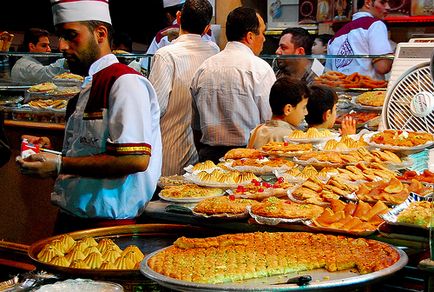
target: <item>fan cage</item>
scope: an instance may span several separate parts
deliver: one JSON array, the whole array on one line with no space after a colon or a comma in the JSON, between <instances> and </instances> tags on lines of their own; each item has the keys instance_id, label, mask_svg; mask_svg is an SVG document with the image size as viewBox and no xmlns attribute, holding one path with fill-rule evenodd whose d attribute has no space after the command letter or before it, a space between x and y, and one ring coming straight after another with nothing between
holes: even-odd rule
<instances>
[{"instance_id":1,"label":"fan cage","mask_svg":"<svg viewBox=\"0 0 434 292\"><path fill-rule=\"evenodd\" d=\"M423 131L434 133L434 112L429 113L426 117L418 117L413 114L410 109L410 105L413 97L420 92L428 92L434 95L434 89L429 62L425 62L411 68L402 74L392 88L387 94L383 109L383 118L386 128L400 130Z\"/></svg>"}]
</instances>

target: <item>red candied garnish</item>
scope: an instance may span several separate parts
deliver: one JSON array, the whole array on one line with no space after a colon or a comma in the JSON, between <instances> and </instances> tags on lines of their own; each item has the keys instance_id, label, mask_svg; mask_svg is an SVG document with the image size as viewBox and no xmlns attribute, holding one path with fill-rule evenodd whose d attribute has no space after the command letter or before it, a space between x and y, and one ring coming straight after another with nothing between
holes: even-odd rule
<instances>
[{"instance_id":1,"label":"red candied garnish","mask_svg":"<svg viewBox=\"0 0 434 292\"><path fill-rule=\"evenodd\" d=\"M426 168L423 172L423 176L428 177L434 177L434 173L427 169Z\"/></svg>"},{"instance_id":2,"label":"red candied garnish","mask_svg":"<svg viewBox=\"0 0 434 292\"><path fill-rule=\"evenodd\" d=\"M284 182L284 177L279 177L277 180L277 182L282 183Z\"/></svg>"},{"instance_id":3,"label":"red candied garnish","mask_svg":"<svg viewBox=\"0 0 434 292\"><path fill-rule=\"evenodd\" d=\"M288 142L284 142L283 144L284 146L288 146L290 144Z\"/></svg>"},{"instance_id":4,"label":"red candied garnish","mask_svg":"<svg viewBox=\"0 0 434 292\"><path fill-rule=\"evenodd\" d=\"M228 196L229 200L234 201L235 201L235 195L232 194Z\"/></svg>"},{"instance_id":5,"label":"red candied garnish","mask_svg":"<svg viewBox=\"0 0 434 292\"><path fill-rule=\"evenodd\" d=\"M264 189L263 188L259 188L258 191L259 192L264 192Z\"/></svg>"},{"instance_id":6,"label":"red candied garnish","mask_svg":"<svg viewBox=\"0 0 434 292\"><path fill-rule=\"evenodd\" d=\"M270 188L272 185L270 183L266 182L262 182L262 186L267 187L265 188Z\"/></svg>"}]
</instances>

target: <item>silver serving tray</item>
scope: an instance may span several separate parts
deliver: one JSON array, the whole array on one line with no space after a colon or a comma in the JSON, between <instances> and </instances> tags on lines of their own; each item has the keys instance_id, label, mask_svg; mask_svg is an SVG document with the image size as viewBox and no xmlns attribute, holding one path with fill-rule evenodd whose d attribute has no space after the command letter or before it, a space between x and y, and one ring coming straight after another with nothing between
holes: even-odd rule
<instances>
[{"instance_id":1,"label":"silver serving tray","mask_svg":"<svg viewBox=\"0 0 434 292\"><path fill-rule=\"evenodd\" d=\"M78 240L87 237L93 237L98 240L105 238L110 238L123 249L129 245L133 244L138 246L145 255L172 244L177 238L183 235L190 236L205 236L209 230L203 228L186 225L174 224L134 224L129 225L99 228L85 230L68 233L73 239ZM85 269L64 267L54 265L38 260L37 256L44 246L62 235L59 235L40 240L32 244L28 250L28 255L38 267L54 273L77 277L96 278L110 279L115 278L126 278L143 277L138 269L124 270Z\"/></svg>"},{"instance_id":2,"label":"silver serving tray","mask_svg":"<svg viewBox=\"0 0 434 292\"><path fill-rule=\"evenodd\" d=\"M167 247L147 255L140 265L140 272L150 279L165 287L179 291L273 291L316 291L340 288L360 286L373 282L390 275L402 269L408 263L408 258L405 252L392 246L398 252L400 256L399 260L391 266L382 270L367 274L362 275L349 270L334 272L329 272L324 269L320 269L263 278L251 279L238 282L221 284L207 284L197 283L179 280L165 276L152 270L148 265L148 260L155 255L167 248ZM311 275L312 281L307 285L303 286L299 286L295 284L274 284L285 282L286 279L302 275Z\"/></svg>"}]
</instances>

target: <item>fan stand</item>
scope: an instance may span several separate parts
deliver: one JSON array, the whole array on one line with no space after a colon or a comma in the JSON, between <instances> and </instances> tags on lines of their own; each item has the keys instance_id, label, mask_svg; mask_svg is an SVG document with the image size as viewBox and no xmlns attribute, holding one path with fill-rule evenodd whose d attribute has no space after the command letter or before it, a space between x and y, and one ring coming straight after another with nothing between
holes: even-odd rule
<instances>
[{"instance_id":1,"label":"fan stand","mask_svg":"<svg viewBox=\"0 0 434 292\"><path fill-rule=\"evenodd\" d=\"M421 261L420 262L418 266L418 268L426 274L425 283L425 287L424 291L434 291L434 261L429 258L428 258Z\"/></svg>"},{"instance_id":2,"label":"fan stand","mask_svg":"<svg viewBox=\"0 0 434 292\"><path fill-rule=\"evenodd\" d=\"M432 209L431 218L429 233L430 258L425 259L419 262L418 268L427 274L425 286L425 291L434 291L434 225L433 227L434 219L434 197L431 206L431 211ZM431 57L430 64L431 74L431 78L434 82L434 52Z\"/></svg>"}]
</instances>

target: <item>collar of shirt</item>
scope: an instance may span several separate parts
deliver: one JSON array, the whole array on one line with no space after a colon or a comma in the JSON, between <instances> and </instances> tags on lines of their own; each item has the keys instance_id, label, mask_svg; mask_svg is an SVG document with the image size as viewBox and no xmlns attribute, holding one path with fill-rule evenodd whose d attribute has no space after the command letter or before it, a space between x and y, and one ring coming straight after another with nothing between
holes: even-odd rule
<instances>
[{"instance_id":1,"label":"collar of shirt","mask_svg":"<svg viewBox=\"0 0 434 292\"><path fill-rule=\"evenodd\" d=\"M201 36L197 34L182 34L177 37L172 43L182 42L184 41L195 40L199 41L201 40Z\"/></svg>"},{"instance_id":2,"label":"collar of shirt","mask_svg":"<svg viewBox=\"0 0 434 292\"><path fill-rule=\"evenodd\" d=\"M249 54L253 55L254 57L254 53L253 52L249 47L242 43L237 41L231 41L226 44L225 50L242 50Z\"/></svg>"},{"instance_id":3,"label":"collar of shirt","mask_svg":"<svg viewBox=\"0 0 434 292\"><path fill-rule=\"evenodd\" d=\"M354 20L358 19L362 17L374 17L371 13L363 11L359 11L361 12L357 12L353 14L352 20Z\"/></svg>"},{"instance_id":4,"label":"collar of shirt","mask_svg":"<svg viewBox=\"0 0 434 292\"><path fill-rule=\"evenodd\" d=\"M96 61L92 64L89 70L89 75L85 77L82 87L83 88L92 81L92 76L96 73L105 68L115 63L118 63L118 60L114 54L107 54Z\"/></svg>"},{"instance_id":5,"label":"collar of shirt","mask_svg":"<svg viewBox=\"0 0 434 292\"><path fill-rule=\"evenodd\" d=\"M291 130L298 129L287 122L283 120L271 119L273 120L269 120L264 124L267 126L277 127L291 129Z\"/></svg>"}]
</instances>

